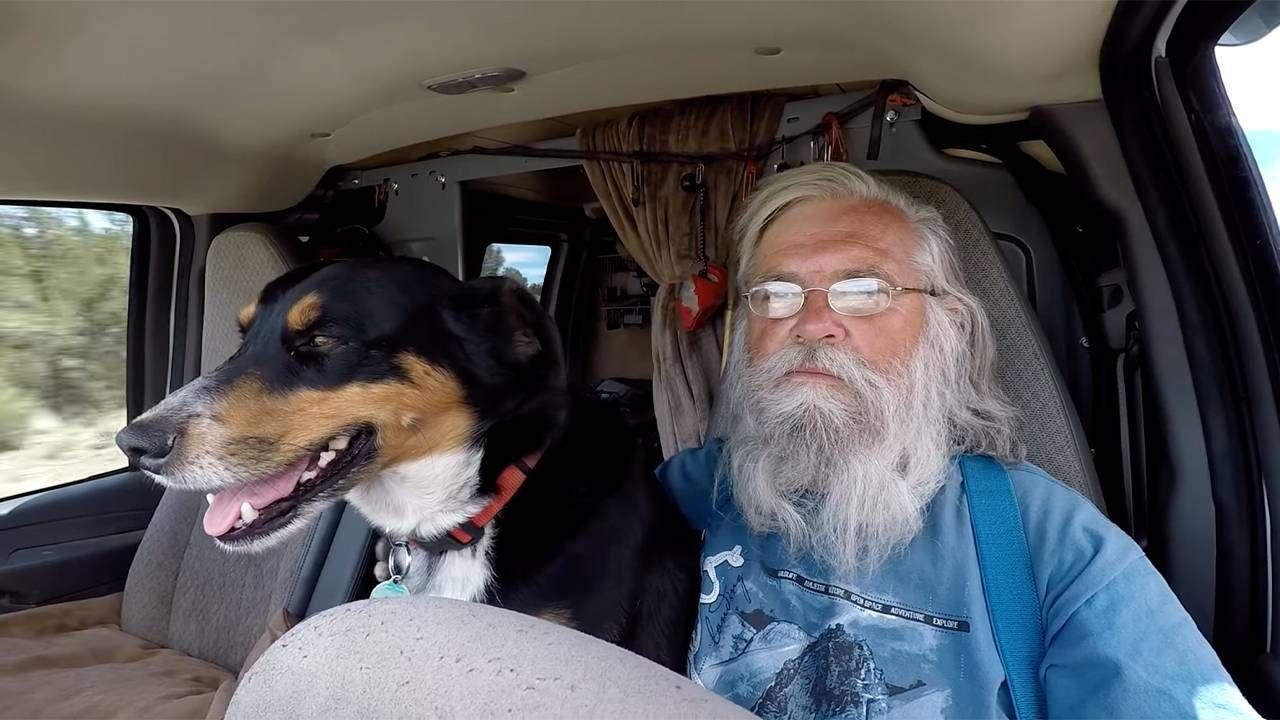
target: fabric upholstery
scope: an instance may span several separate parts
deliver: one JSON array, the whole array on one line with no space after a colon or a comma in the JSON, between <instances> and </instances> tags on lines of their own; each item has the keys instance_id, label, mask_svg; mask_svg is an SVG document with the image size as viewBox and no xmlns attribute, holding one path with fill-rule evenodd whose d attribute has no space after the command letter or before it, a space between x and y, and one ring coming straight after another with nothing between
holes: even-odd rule
<instances>
[{"instance_id":1,"label":"fabric upholstery","mask_svg":"<svg viewBox=\"0 0 1280 720\"><path fill-rule=\"evenodd\" d=\"M751 718L749 713L680 676L618 647L543 620L486 605L412 596L407 599L360 601L329 610L302 622L265 653L243 677L228 709L227 718L354 717L679 718Z\"/></svg>"},{"instance_id":2,"label":"fabric upholstery","mask_svg":"<svg viewBox=\"0 0 1280 720\"><path fill-rule=\"evenodd\" d=\"M1070 399L1041 331L1028 304L1012 282L988 228L972 205L953 187L937 179L915 173L887 172L878 175L938 210L952 232L961 271L988 314L996 340L998 383L1019 411L1019 436L1027 448L1028 460L1104 507L1088 445Z\"/></svg>"},{"instance_id":3,"label":"fabric upholstery","mask_svg":"<svg viewBox=\"0 0 1280 720\"><path fill-rule=\"evenodd\" d=\"M204 321L202 331L202 372L213 370L234 352L239 342L236 321L238 313L247 303L256 298L264 285L296 264L288 253L288 237L274 227L260 223L246 223L224 230L212 242L206 258L205 273Z\"/></svg>"},{"instance_id":4,"label":"fabric upholstery","mask_svg":"<svg viewBox=\"0 0 1280 720\"><path fill-rule=\"evenodd\" d=\"M262 554L233 554L216 546L200 526L206 500L198 493L168 492L164 494L132 565L126 587L122 625L125 630L148 640L214 663L229 670L238 670L272 612L286 605L295 580L300 571L301 550L310 541L315 526Z\"/></svg>"},{"instance_id":5,"label":"fabric upholstery","mask_svg":"<svg viewBox=\"0 0 1280 720\"><path fill-rule=\"evenodd\" d=\"M583 163L589 179L626 251L661 286L653 303L652 349L654 401L663 452L668 457L683 449L700 446L705 440L720 363L719 335L715 325L685 333L677 316L678 286L697 271L697 194L681 190L681 177L696 166L667 163L636 164L590 160ZM578 144L586 150L610 152L737 152L769 142L778 128L785 100L779 96L745 96L699 99L634 114L578 131ZM708 258L726 265L730 255L729 222L742 196L745 163L734 159L707 163L704 174L706 189L705 235Z\"/></svg>"},{"instance_id":6,"label":"fabric upholstery","mask_svg":"<svg viewBox=\"0 0 1280 720\"><path fill-rule=\"evenodd\" d=\"M202 494L167 491L158 506L130 570L124 594L122 629L142 638L232 670L240 669L250 648L262 633L267 617L286 604L300 572L300 559L313 540L316 525L263 554L247 555L229 553L217 547L200 527L205 504ZM235 350L238 340L235 318L239 310L256 296L264 285L293 266L286 254L287 241L274 228L261 224L244 224L226 230L214 239L206 260L202 368L211 371Z\"/></svg>"},{"instance_id":7,"label":"fabric upholstery","mask_svg":"<svg viewBox=\"0 0 1280 720\"><path fill-rule=\"evenodd\" d=\"M220 688L232 681L232 674L218 666L157 645L120 630L121 594L48 606L0 616L0 718L205 718Z\"/></svg>"}]
</instances>

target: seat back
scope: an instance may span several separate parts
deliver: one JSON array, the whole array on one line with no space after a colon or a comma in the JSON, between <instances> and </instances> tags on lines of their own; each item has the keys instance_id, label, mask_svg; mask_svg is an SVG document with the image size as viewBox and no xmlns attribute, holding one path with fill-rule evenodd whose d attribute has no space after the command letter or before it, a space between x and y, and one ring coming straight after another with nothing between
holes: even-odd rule
<instances>
[{"instance_id":1,"label":"seat back","mask_svg":"<svg viewBox=\"0 0 1280 720\"><path fill-rule=\"evenodd\" d=\"M1027 448L1027 459L1089 498L1100 508L1104 507L1089 446L1062 377L1052 357L1046 339L1027 302L1012 279L988 228L974 207L952 186L935 178L915 173L895 171L878 173L879 177L937 210L951 231L962 275L987 312L996 341L998 383L1019 412L1018 436Z\"/></svg>"},{"instance_id":2,"label":"seat back","mask_svg":"<svg viewBox=\"0 0 1280 720\"><path fill-rule=\"evenodd\" d=\"M202 493L167 491L163 495L130 569L123 598L122 629L142 638L238 672L250 648L262 633L269 615L286 606L296 616L303 616L341 512L339 507L326 512L310 529L261 554L233 554L216 546L203 530L201 521L206 504ZM245 224L228 229L213 240L206 260L201 371L211 371L233 353L239 342L234 318L240 308L252 300L266 283L292 267L287 238L274 228L261 224Z\"/></svg>"}]
</instances>

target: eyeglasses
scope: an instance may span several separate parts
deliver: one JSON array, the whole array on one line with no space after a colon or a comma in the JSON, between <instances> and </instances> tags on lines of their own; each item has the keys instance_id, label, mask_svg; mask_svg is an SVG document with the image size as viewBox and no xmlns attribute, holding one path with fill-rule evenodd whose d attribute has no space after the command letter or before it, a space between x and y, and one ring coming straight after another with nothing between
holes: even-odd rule
<instances>
[{"instance_id":1,"label":"eyeglasses","mask_svg":"<svg viewBox=\"0 0 1280 720\"><path fill-rule=\"evenodd\" d=\"M835 313L848 316L867 316L876 314L888 308L897 294L918 293L930 296L937 296L935 291L918 288L896 287L879 278L860 277L841 280L826 288L803 288L798 284L782 281L768 281L756 285L742 295L747 299L750 310L756 315L771 319L784 319L799 313L809 292L819 291L827 293L828 304Z\"/></svg>"}]
</instances>

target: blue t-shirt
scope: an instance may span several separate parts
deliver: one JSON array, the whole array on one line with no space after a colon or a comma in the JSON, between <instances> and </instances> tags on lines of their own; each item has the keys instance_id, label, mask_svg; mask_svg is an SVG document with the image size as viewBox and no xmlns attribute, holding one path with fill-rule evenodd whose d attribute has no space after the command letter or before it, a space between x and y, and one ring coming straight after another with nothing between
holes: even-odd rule
<instances>
[{"instance_id":1,"label":"blue t-shirt","mask_svg":"<svg viewBox=\"0 0 1280 720\"><path fill-rule=\"evenodd\" d=\"M763 717L1012 717L1011 702L987 613L969 515L958 465L930 504L924 528L903 551L866 576L838 576L813 559L789 556L777 536L751 533L724 487L713 497L721 444L714 440L703 448L680 453L658 469L659 478L692 525L704 531L701 597L688 668L691 679ZM1138 546L1083 497L1028 463L1008 468L1023 518L1041 605L1046 654L1041 671L1050 717L1256 717L1193 622Z\"/></svg>"}]
</instances>

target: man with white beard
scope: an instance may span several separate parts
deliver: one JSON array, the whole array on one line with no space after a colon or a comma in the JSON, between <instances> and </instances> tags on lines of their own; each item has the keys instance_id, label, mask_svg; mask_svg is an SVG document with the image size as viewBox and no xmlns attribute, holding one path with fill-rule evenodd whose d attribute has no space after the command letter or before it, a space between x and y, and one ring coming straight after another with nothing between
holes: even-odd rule
<instances>
[{"instance_id":1,"label":"man with white beard","mask_svg":"<svg viewBox=\"0 0 1280 720\"><path fill-rule=\"evenodd\" d=\"M995 346L985 313L960 276L948 230L935 211L847 164L818 163L776 175L750 199L735 228L745 312L738 312L721 397L723 439L675 456L660 468L658 476L692 524L704 531L702 592L689 663L690 677L763 717L1001 717L1015 714L1000 641L995 634L964 480L971 466L996 467L1012 516L1019 516L1030 563L1023 599L1040 613L1030 619L1044 656L1030 672L1035 711L1063 717L1175 717L1203 715L1257 717L1143 551L1084 498L1025 461L1014 433L1015 413L994 382Z\"/></svg>"}]
</instances>

